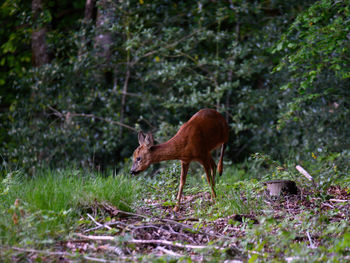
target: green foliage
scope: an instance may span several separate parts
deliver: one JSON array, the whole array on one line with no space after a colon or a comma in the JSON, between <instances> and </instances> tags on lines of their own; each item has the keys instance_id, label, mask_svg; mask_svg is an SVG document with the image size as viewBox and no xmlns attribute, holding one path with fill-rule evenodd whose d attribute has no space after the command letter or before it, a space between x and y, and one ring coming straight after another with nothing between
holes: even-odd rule
<instances>
[{"instance_id":1,"label":"green foliage","mask_svg":"<svg viewBox=\"0 0 350 263\"><path fill-rule=\"evenodd\" d=\"M323 0L315 2L312 6L299 14L289 28L282 36L280 41L275 46L273 53L281 54L282 58L274 70L280 73L287 71L287 78L279 83L281 96L281 110L279 114L279 128L283 137L288 137L291 148L296 147L301 147L311 150L320 149L333 152L339 152L348 148L349 142L348 126L349 110L348 104L349 94L349 70L350 66L349 59L349 37L350 27L349 20L350 4L346 1L338 1Z\"/></svg>"},{"instance_id":2,"label":"green foliage","mask_svg":"<svg viewBox=\"0 0 350 263\"><path fill-rule=\"evenodd\" d=\"M181 1L175 4L167 1L110 1L115 13L103 26L103 30L90 21L80 22L83 4L79 1L75 6L65 1L59 4L48 1L45 22L52 24L52 30L48 31L47 40L52 60L40 68L32 68L27 63L20 64L25 70L21 76L17 73L8 85L12 94L19 90L17 97L11 99L3 116L5 123L3 132L7 137L1 144L4 159L7 163L33 170L48 164L57 167L64 167L68 161L80 166L99 167L104 168L123 161L130 156L137 143L133 129L142 129L157 131L158 141L164 141L174 134L179 125L202 107L216 108L228 117L232 133L227 155L235 161L245 159L251 151L271 151L275 156L290 151L280 142L274 127L280 107L279 90L274 88L284 77L268 74L280 57L270 51L290 21L309 1L295 1L291 3L284 1L246 3L242 1L223 2L203 1L195 2ZM104 59L95 44L96 34L107 33L113 37L110 57ZM71 9L74 16L59 18L55 10ZM28 30L21 17L18 23ZM29 45L20 50L29 52ZM127 124L128 128L120 126L120 122ZM28 11L28 7L17 7ZM32 18L26 16L31 24ZM19 32L14 35L20 39ZM30 40L27 33L25 40Z\"/></svg>"},{"instance_id":3,"label":"green foliage","mask_svg":"<svg viewBox=\"0 0 350 263\"><path fill-rule=\"evenodd\" d=\"M350 78L349 51L349 47L348 35L350 32L350 23L348 19L350 12L350 5L344 1L321 0L312 5L311 7L297 17L286 33L282 36L282 40L276 47L276 51L286 50L288 55L285 56L278 68L285 66L301 80L299 88L302 91L313 86L313 82L325 71L331 72L339 78Z\"/></svg>"}]
</instances>

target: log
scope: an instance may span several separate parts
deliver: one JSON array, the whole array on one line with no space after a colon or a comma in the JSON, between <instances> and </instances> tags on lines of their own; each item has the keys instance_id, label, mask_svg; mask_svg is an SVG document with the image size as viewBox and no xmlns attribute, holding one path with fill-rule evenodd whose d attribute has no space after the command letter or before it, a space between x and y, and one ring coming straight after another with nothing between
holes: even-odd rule
<instances>
[{"instance_id":1,"label":"log","mask_svg":"<svg viewBox=\"0 0 350 263\"><path fill-rule=\"evenodd\" d=\"M290 180L284 180L281 179L277 180L272 180L264 182L265 186L266 185L268 192L269 195L272 196L278 196L283 195L296 194L298 193L298 189L295 182Z\"/></svg>"}]
</instances>

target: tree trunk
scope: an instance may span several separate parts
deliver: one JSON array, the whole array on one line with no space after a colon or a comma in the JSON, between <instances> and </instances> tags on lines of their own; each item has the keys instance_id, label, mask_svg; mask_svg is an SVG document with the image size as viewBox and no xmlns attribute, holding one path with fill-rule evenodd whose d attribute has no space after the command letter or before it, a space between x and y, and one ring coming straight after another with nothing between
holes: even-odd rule
<instances>
[{"instance_id":1,"label":"tree trunk","mask_svg":"<svg viewBox=\"0 0 350 263\"><path fill-rule=\"evenodd\" d=\"M84 16L84 22L87 22L93 19L94 10L95 4L95 0L86 0Z\"/></svg>"},{"instance_id":2,"label":"tree trunk","mask_svg":"<svg viewBox=\"0 0 350 263\"><path fill-rule=\"evenodd\" d=\"M111 46L113 42L112 33L108 31L109 24L112 23L115 17L115 9L113 5L114 4L107 0L100 0L98 3L97 17L96 24L97 34L95 38L95 47L97 50L97 55L101 58L106 62L108 62L110 58L111 54Z\"/></svg>"},{"instance_id":3,"label":"tree trunk","mask_svg":"<svg viewBox=\"0 0 350 263\"><path fill-rule=\"evenodd\" d=\"M90 25L93 23L95 6L95 0L86 0L84 13L83 26L89 28L88 25ZM84 53L87 50L88 42L85 36L85 34L83 34L81 40L80 44L81 44L78 51L78 57L80 58Z\"/></svg>"},{"instance_id":4,"label":"tree trunk","mask_svg":"<svg viewBox=\"0 0 350 263\"><path fill-rule=\"evenodd\" d=\"M47 45L46 40L47 29L47 25L45 24L40 23L40 15L43 11L43 4L42 0L32 0L32 6L33 24L32 41L31 45L32 49L32 62L35 67L39 67L49 62L49 58Z\"/></svg>"}]
</instances>

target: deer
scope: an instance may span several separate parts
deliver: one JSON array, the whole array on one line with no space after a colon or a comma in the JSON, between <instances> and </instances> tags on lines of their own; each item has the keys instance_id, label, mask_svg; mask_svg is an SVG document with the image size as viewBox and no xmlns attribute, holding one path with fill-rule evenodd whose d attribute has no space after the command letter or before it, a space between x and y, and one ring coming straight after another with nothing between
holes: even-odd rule
<instances>
[{"instance_id":1,"label":"deer","mask_svg":"<svg viewBox=\"0 0 350 263\"><path fill-rule=\"evenodd\" d=\"M181 171L179 187L177 197L177 202L173 210L175 212L179 211L182 194L190 164L193 161L199 162L204 168L207 181L211 189L211 198L213 202L216 197L215 187L216 165L210 152L221 146L220 157L217 168L217 172L221 175L223 171L223 158L229 136L229 127L226 120L220 113L213 109L201 109L190 118L187 122L183 124L175 135L167 141L161 144L155 145L152 133L143 133L141 130L138 134L138 139L139 145L133 153L133 161L130 173L134 175L146 170L152 164L170 160L181 160Z\"/></svg>"}]
</instances>

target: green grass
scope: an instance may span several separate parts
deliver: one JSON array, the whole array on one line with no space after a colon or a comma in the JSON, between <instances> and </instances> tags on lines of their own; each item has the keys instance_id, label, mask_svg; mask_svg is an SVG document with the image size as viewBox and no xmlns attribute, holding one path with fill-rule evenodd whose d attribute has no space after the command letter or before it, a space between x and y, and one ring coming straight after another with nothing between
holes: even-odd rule
<instances>
[{"instance_id":1,"label":"green grass","mask_svg":"<svg viewBox=\"0 0 350 263\"><path fill-rule=\"evenodd\" d=\"M81 170L69 169L58 171L45 170L40 172L35 176L28 179L20 172L15 172L7 173L1 184L0 193L0 244L14 244L18 243L22 245L30 244L34 242L40 244L51 243L53 240L61 238L76 226L81 215L89 209L97 202L107 202L122 210L130 211L132 204L137 196L140 186L138 181L125 176L112 176L112 172L107 176L85 172Z\"/></svg>"}]
</instances>

